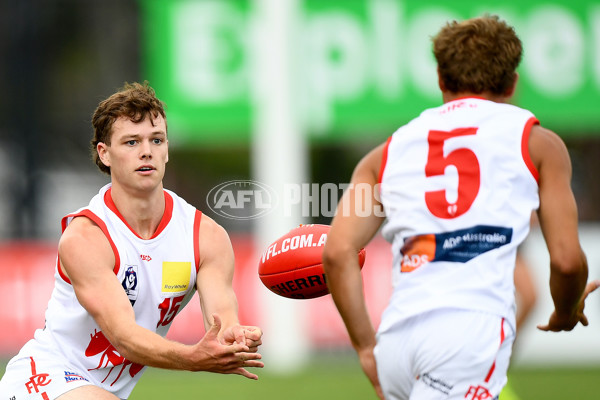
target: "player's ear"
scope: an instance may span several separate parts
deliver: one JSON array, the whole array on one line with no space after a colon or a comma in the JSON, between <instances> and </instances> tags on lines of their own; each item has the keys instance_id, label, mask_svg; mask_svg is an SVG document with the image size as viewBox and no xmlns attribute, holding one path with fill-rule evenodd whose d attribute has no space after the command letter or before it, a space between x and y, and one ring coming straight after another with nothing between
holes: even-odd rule
<instances>
[{"instance_id":1,"label":"player's ear","mask_svg":"<svg viewBox=\"0 0 600 400\"><path fill-rule=\"evenodd\" d=\"M101 161L105 166L110 167L110 158L107 150L108 146L104 143L103 142L99 142L96 147L96 150L98 154L98 156Z\"/></svg>"},{"instance_id":2,"label":"player's ear","mask_svg":"<svg viewBox=\"0 0 600 400\"><path fill-rule=\"evenodd\" d=\"M446 91L446 89L445 85L441 77L440 71L439 70L439 66L437 69L438 81L438 85L442 93Z\"/></svg>"},{"instance_id":3,"label":"player's ear","mask_svg":"<svg viewBox=\"0 0 600 400\"><path fill-rule=\"evenodd\" d=\"M509 98L513 96L515 92L517 83L519 78L519 74L516 72L515 71L515 76L513 84L508 88L504 95L507 98Z\"/></svg>"},{"instance_id":4,"label":"player's ear","mask_svg":"<svg viewBox=\"0 0 600 400\"><path fill-rule=\"evenodd\" d=\"M166 164L169 160L168 144L168 138L166 141L167 148L167 152L165 162Z\"/></svg>"}]
</instances>

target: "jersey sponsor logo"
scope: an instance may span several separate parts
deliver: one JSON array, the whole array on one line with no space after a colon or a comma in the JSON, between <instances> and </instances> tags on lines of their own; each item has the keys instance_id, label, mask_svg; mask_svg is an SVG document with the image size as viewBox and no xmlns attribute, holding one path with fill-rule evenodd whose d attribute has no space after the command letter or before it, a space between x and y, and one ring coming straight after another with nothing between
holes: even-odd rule
<instances>
[{"instance_id":1,"label":"jersey sponsor logo","mask_svg":"<svg viewBox=\"0 0 600 400\"><path fill-rule=\"evenodd\" d=\"M439 391L447 395L448 395L453 387L454 386L438 378L433 377L426 372L422 377L422 381L428 386L435 390Z\"/></svg>"},{"instance_id":2,"label":"jersey sponsor logo","mask_svg":"<svg viewBox=\"0 0 600 400\"><path fill-rule=\"evenodd\" d=\"M410 272L430 262L444 261L465 263L482 254L508 244L512 241L512 228L483 225L478 225L470 228L435 234L426 234L413 236L406 239L400 251L402 256L401 267L401 272Z\"/></svg>"},{"instance_id":3,"label":"jersey sponsor logo","mask_svg":"<svg viewBox=\"0 0 600 400\"><path fill-rule=\"evenodd\" d=\"M401 262L401 272L410 272L435 259L436 245L435 235L431 234L426 234L424 235L419 235L407 238L401 250L402 259Z\"/></svg>"},{"instance_id":4,"label":"jersey sponsor logo","mask_svg":"<svg viewBox=\"0 0 600 400\"><path fill-rule=\"evenodd\" d=\"M88 371L92 371L102 369L108 369L109 365L111 366L102 382L103 384L113 372L116 366L121 365L121 367L117 375L110 385L111 387L118 381L126 367L130 365L129 372L130 377L133 377L142 370L144 366L139 364L134 363L122 357L101 331L94 330L94 334L90 334L91 338L85 352L86 357L94 357L100 354L100 359L97 367L88 369Z\"/></svg>"},{"instance_id":5,"label":"jersey sponsor logo","mask_svg":"<svg viewBox=\"0 0 600 400\"><path fill-rule=\"evenodd\" d=\"M126 269L125 276L122 282L122 285L129 299L132 306L134 305L137 299L138 295L138 278L137 273L138 265L126 265Z\"/></svg>"},{"instance_id":6,"label":"jersey sponsor logo","mask_svg":"<svg viewBox=\"0 0 600 400\"><path fill-rule=\"evenodd\" d=\"M67 383L84 380L84 381L88 381L89 380L85 378L79 374L75 373L76 372L64 371L65 375L65 380Z\"/></svg>"},{"instance_id":7,"label":"jersey sponsor logo","mask_svg":"<svg viewBox=\"0 0 600 400\"><path fill-rule=\"evenodd\" d=\"M141 260L146 261L151 261L152 259L153 258L149 255L145 255L141 254L140 256Z\"/></svg>"},{"instance_id":8,"label":"jersey sponsor logo","mask_svg":"<svg viewBox=\"0 0 600 400\"><path fill-rule=\"evenodd\" d=\"M166 294L173 293L181 293L187 291L190 283L191 273L191 262L175 262L165 261L162 265L162 282L161 291Z\"/></svg>"}]
</instances>

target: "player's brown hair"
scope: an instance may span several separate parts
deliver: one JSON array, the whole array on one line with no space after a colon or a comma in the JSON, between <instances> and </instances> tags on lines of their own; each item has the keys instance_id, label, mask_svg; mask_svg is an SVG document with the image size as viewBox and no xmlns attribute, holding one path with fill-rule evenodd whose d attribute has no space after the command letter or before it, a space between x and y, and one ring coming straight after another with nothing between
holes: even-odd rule
<instances>
[{"instance_id":1,"label":"player's brown hair","mask_svg":"<svg viewBox=\"0 0 600 400\"><path fill-rule=\"evenodd\" d=\"M166 115L164 109L164 103L157 98L154 89L150 86L146 80L142 83L127 83L115 93L106 99L100 102L93 115L92 120L92 125L94 129L94 135L91 141L91 151L94 162L102 172L110 175L110 168L102 163L97 152L97 146L100 142L104 143L109 147L111 143L111 137L113 124L118 118L123 117L129 118L132 122L137 123L144 121L147 116L152 116L151 121L160 115L164 118L166 124Z\"/></svg>"},{"instance_id":2,"label":"player's brown hair","mask_svg":"<svg viewBox=\"0 0 600 400\"><path fill-rule=\"evenodd\" d=\"M522 44L514 29L495 15L487 15L471 19L460 22L454 21L447 23L433 39L433 52L437 62L440 77L447 90L454 93L460 93L469 92L477 94L488 92L497 95L505 95L514 83L516 78L516 70L522 58Z\"/></svg>"}]
</instances>

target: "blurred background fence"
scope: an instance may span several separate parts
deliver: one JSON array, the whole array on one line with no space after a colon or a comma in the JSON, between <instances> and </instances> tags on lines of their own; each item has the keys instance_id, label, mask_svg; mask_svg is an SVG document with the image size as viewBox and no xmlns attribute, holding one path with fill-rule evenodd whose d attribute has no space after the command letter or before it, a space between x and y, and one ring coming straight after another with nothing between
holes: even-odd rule
<instances>
[{"instance_id":1,"label":"blurred background fence","mask_svg":"<svg viewBox=\"0 0 600 400\"><path fill-rule=\"evenodd\" d=\"M0 277L0 305L0 358L11 356L28 340L33 336L35 329L43 327L45 308L53 287L53 278L56 255L56 243L38 242L6 242L0 246ZM534 229L523 250L523 254L531 267L539 297L537 306L519 336L515 358L516 365L535 366L559 366L600 365L600 302L593 296L586 306L586 312L591 322L587 328L579 327L569 333L553 334L536 331L536 324L545 323L553 309L548 287L549 271L549 261L541 233ZM267 302L281 302L298 304L301 311L297 313L299 334L308 338L308 352L315 354L350 350L350 344L344 327L330 296L307 300L291 300L280 297L268 291L258 279L257 266L263 249L257 249L251 236L244 234L234 234L232 238L236 259L236 271L234 285L238 298L241 323L263 325L268 316L269 309L261 305L261 296L267 296ZM366 247L367 257L363 272L367 302L375 327L379 324L381 314L391 293L390 278L391 255L388 244L379 237ZM174 321L167 337L186 343L196 343L204 333L203 321L198 300L196 296ZM582 227L582 241L590 263L590 275L600 278L600 231L596 226L587 224ZM273 333L266 330L264 339L266 343L273 339Z\"/></svg>"}]
</instances>

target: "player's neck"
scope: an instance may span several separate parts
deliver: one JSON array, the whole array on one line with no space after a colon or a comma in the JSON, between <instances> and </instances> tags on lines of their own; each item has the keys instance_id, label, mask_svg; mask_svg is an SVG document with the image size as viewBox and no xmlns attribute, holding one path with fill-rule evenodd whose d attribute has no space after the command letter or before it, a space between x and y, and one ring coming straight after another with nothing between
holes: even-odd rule
<instances>
[{"instance_id":1,"label":"player's neck","mask_svg":"<svg viewBox=\"0 0 600 400\"><path fill-rule=\"evenodd\" d=\"M457 93L453 92L445 91L442 93L443 103L447 103L458 99L465 98L479 98L500 103L507 103L509 99L508 97L501 95L497 95L487 92L480 93L478 94L470 92L461 92Z\"/></svg>"},{"instance_id":2,"label":"player's neck","mask_svg":"<svg viewBox=\"0 0 600 400\"><path fill-rule=\"evenodd\" d=\"M165 209L165 197L162 184L151 192L141 194L128 191L119 185L114 184L111 188L111 196L115 206L123 218L134 232L142 238L147 239L152 237L162 219Z\"/></svg>"}]
</instances>

